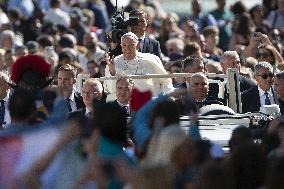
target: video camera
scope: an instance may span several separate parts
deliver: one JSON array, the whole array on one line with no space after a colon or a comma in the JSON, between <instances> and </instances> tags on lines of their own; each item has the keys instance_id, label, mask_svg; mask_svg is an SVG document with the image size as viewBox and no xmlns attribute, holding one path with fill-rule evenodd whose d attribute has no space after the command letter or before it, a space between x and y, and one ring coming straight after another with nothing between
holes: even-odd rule
<instances>
[{"instance_id":1,"label":"video camera","mask_svg":"<svg viewBox=\"0 0 284 189\"><path fill-rule=\"evenodd\" d=\"M134 26L138 25L138 17L131 17L127 20L125 19L124 12L119 12L117 9L117 4L116 6L116 11L112 17L111 20L112 27L113 27L111 39L112 39L112 42L116 43L120 43L121 39L121 38L124 34L128 32L128 30L127 30L129 26Z\"/></svg>"}]
</instances>

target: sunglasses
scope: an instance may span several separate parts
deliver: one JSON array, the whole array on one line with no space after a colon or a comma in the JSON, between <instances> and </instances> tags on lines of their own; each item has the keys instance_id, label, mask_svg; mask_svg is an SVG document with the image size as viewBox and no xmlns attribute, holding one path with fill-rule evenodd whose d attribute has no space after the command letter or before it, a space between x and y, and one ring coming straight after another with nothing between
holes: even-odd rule
<instances>
[{"instance_id":1,"label":"sunglasses","mask_svg":"<svg viewBox=\"0 0 284 189\"><path fill-rule=\"evenodd\" d=\"M259 76L263 79L267 79L268 77L273 78L274 76L274 74L273 73L269 73L267 74L261 74L257 76Z\"/></svg>"},{"instance_id":2,"label":"sunglasses","mask_svg":"<svg viewBox=\"0 0 284 189\"><path fill-rule=\"evenodd\" d=\"M268 57L273 55L269 52L259 52L256 54L257 58L261 58L261 57L265 58L269 58Z\"/></svg>"}]
</instances>

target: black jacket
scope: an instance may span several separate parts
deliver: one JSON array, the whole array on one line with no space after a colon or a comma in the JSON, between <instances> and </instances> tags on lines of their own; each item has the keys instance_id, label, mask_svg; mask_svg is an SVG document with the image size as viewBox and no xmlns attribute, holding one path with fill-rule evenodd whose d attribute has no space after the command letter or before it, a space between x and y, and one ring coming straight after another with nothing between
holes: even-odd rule
<instances>
[{"instance_id":1,"label":"black jacket","mask_svg":"<svg viewBox=\"0 0 284 189\"><path fill-rule=\"evenodd\" d=\"M147 36L146 35L143 41L142 40L143 45L142 47L143 47L140 51L140 52L145 53L149 53L153 54L157 56L161 59L161 53L160 44L157 40L150 38Z\"/></svg>"},{"instance_id":2,"label":"black jacket","mask_svg":"<svg viewBox=\"0 0 284 189\"><path fill-rule=\"evenodd\" d=\"M113 106L118 107L116 108L123 112L127 114L127 116L130 116L130 109L128 112L122 107L118 104L117 100L115 100L110 102Z\"/></svg>"},{"instance_id":3,"label":"black jacket","mask_svg":"<svg viewBox=\"0 0 284 189\"><path fill-rule=\"evenodd\" d=\"M222 100L211 96L209 96L203 101L199 103L188 93L188 94L183 97L180 99L175 101L178 106L180 115L189 115L192 111L195 112L197 111L197 109L207 105L216 104L218 104L223 105Z\"/></svg>"},{"instance_id":4,"label":"black jacket","mask_svg":"<svg viewBox=\"0 0 284 189\"><path fill-rule=\"evenodd\" d=\"M278 103L280 108L281 115L284 115L284 101L283 101L280 99L278 99Z\"/></svg>"},{"instance_id":5,"label":"black jacket","mask_svg":"<svg viewBox=\"0 0 284 189\"><path fill-rule=\"evenodd\" d=\"M243 92L241 95L242 109L242 113L251 112L259 112L261 106L259 94L258 86L256 86L252 88ZM275 97L273 89L272 92L274 97L274 101L276 102Z\"/></svg>"},{"instance_id":6,"label":"black jacket","mask_svg":"<svg viewBox=\"0 0 284 189\"><path fill-rule=\"evenodd\" d=\"M81 93L75 92L74 97L76 105L77 110L82 109L86 108L85 107L85 105L83 101L83 97L79 94Z\"/></svg>"},{"instance_id":7,"label":"black jacket","mask_svg":"<svg viewBox=\"0 0 284 189\"><path fill-rule=\"evenodd\" d=\"M239 80L240 82L240 91L243 92L251 88L256 86L256 83L249 79L241 75L240 76Z\"/></svg>"}]
</instances>

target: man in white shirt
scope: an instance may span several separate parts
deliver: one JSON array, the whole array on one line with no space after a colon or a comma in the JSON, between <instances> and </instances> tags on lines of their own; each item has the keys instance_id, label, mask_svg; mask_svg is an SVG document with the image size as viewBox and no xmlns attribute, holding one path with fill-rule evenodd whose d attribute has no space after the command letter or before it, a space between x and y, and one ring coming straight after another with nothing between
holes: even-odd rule
<instances>
[{"instance_id":1,"label":"man in white shirt","mask_svg":"<svg viewBox=\"0 0 284 189\"><path fill-rule=\"evenodd\" d=\"M139 41L137 36L133 32L128 32L122 36L121 40L122 52L123 54L116 57L112 57L106 56L106 60L107 64L105 71L105 76L109 76L120 75L120 76L127 75L134 75L157 74L167 74L166 70L165 70L161 61L158 57L152 54L146 53L142 53L138 52L139 45ZM165 93L169 92L173 90L172 81L169 77L167 80L165 77L161 79L150 79L134 80L134 87L135 87L142 91L151 90L153 94L153 96L157 96L161 92ZM113 94L115 90L115 81L110 80L105 82L105 88L109 94ZM110 99L108 95L108 100L113 100L114 98Z\"/></svg>"},{"instance_id":2,"label":"man in white shirt","mask_svg":"<svg viewBox=\"0 0 284 189\"><path fill-rule=\"evenodd\" d=\"M50 2L51 8L49 9L44 17L44 21L52 23L56 25L60 25L64 26L68 28L70 25L70 18L68 14L60 9L60 1L58 0L51 0Z\"/></svg>"},{"instance_id":3,"label":"man in white shirt","mask_svg":"<svg viewBox=\"0 0 284 189\"><path fill-rule=\"evenodd\" d=\"M273 68L270 63L266 62L259 62L255 67L255 78L257 82L257 86L253 87L252 88L248 90L243 92L241 96L242 105L243 113L248 112L257 112L259 111L261 106L274 104L276 103L275 92L272 87L273 83L274 76L273 72Z\"/></svg>"}]
</instances>

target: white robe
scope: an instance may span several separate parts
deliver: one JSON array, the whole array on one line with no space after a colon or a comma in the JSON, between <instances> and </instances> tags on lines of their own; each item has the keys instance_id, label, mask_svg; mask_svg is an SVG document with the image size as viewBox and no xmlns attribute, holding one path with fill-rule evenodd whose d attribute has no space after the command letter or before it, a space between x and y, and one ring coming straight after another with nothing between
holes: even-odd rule
<instances>
[{"instance_id":1,"label":"white robe","mask_svg":"<svg viewBox=\"0 0 284 189\"><path fill-rule=\"evenodd\" d=\"M147 53L142 53L138 52L136 57L132 60L128 61L124 59L123 55L119 55L114 59L116 72L116 76L134 75L157 74L167 74L167 72L164 68L162 63L160 59L155 55ZM140 91L144 91L151 90L154 97L161 93L167 93L173 90L172 80L169 78L162 78L160 79L146 79L134 80L134 87L140 90ZM116 80L109 80L104 82L104 87L107 93L109 93L108 100L115 99L115 95L111 95L115 93L115 88ZM106 65L105 74L106 77L111 76L108 65L107 67Z\"/></svg>"}]
</instances>

